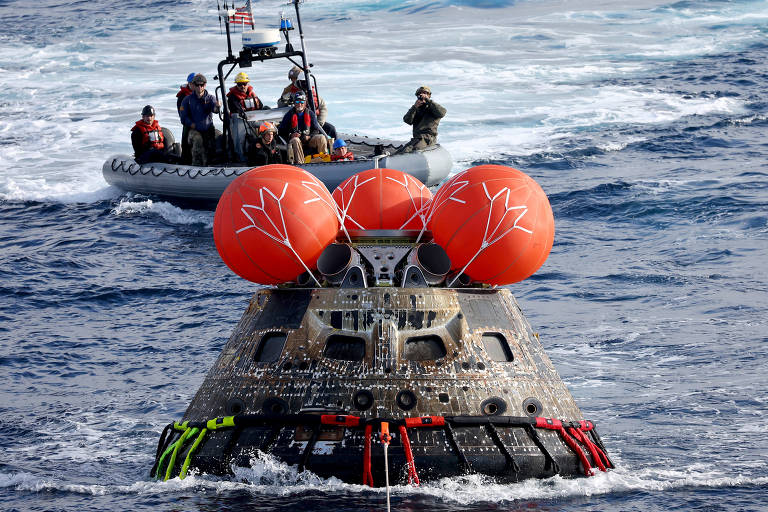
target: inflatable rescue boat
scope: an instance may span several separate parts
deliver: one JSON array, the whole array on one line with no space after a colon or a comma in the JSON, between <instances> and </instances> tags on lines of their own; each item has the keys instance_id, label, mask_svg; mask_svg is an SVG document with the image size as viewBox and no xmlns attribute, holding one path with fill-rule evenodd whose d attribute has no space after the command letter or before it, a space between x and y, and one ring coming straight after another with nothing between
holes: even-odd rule
<instances>
[{"instance_id":1,"label":"inflatable rescue boat","mask_svg":"<svg viewBox=\"0 0 768 512\"><path fill-rule=\"evenodd\" d=\"M296 50L291 42L290 34L294 29L292 22L281 14L280 29L252 29L242 31L242 48L237 54L233 53L230 25L235 22L234 10L223 10L219 13L226 29L228 54L218 65L216 96L221 104L220 118L223 128L221 138L221 156L226 163L235 161L230 133L228 104L223 94L227 90L226 81L236 68L249 68L256 64L281 58L301 68L304 74L303 85L309 108L316 110L315 102L319 96L316 77L310 71L312 66L307 60L304 35L299 12L299 1L291 0L295 7L301 47ZM102 173L107 183L126 191L184 199L203 200L217 200L232 181L252 167L229 163L206 166L194 166L153 162L141 165L130 155L121 154L109 157L102 166ZM385 140L353 134L340 134L356 158L352 161L316 161L299 165L319 178L331 189L357 172L378 167L396 168L408 173L429 186L438 185L452 170L452 160L448 151L437 143L424 149L401 154L396 151L406 142ZM246 111L247 120L251 126L257 128L264 120L278 124L290 107ZM163 128L167 146L173 145L175 139L169 129ZM283 151L283 161L287 162L285 141L277 140ZM284 49L278 50L281 40L285 43Z\"/></svg>"},{"instance_id":2,"label":"inflatable rescue boat","mask_svg":"<svg viewBox=\"0 0 768 512\"><path fill-rule=\"evenodd\" d=\"M223 261L241 277L269 287L259 288L181 420L169 423L161 435L151 476L163 480L195 472L226 475L265 456L318 475L371 486L420 482L470 473L487 474L502 483L558 475L569 477L588 476L613 466L593 423L584 418L509 289L501 287L527 278L545 262L554 241L554 217L546 195L530 177L515 169L493 165L476 166L452 177L434 193L407 173L386 168L364 171L345 180L331 194L317 178L297 167L274 165L253 169L234 180L223 194L215 212L214 239Z\"/></svg>"},{"instance_id":3,"label":"inflatable rescue boat","mask_svg":"<svg viewBox=\"0 0 768 512\"><path fill-rule=\"evenodd\" d=\"M107 183L126 191L175 198L210 201L217 201L230 183L236 178L249 170L252 166L223 165L206 167L154 162L138 164L132 155L113 155L102 166L103 176ZM301 167L317 176L329 189L333 189L346 179L361 171L377 167L385 167L403 169L422 182L430 186L438 185L449 173L452 167L452 160L449 153L439 144L411 153L396 154L396 149L405 143L355 135L340 134L355 155L355 160L321 162L301 164ZM287 108L258 111L258 119L279 121L283 116L274 117L274 113L285 112ZM173 135L164 128L165 138L173 144ZM251 120L257 120L257 116L250 115Z\"/></svg>"}]
</instances>

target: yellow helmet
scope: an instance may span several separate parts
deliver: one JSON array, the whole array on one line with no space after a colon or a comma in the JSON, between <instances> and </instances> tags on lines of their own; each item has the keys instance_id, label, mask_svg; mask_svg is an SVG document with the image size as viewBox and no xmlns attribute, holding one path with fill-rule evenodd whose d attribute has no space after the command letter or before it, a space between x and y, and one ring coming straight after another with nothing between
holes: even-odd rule
<instances>
[{"instance_id":1,"label":"yellow helmet","mask_svg":"<svg viewBox=\"0 0 768 512\"><path fill-rule=\"evenodd\" d=\"M250 81L248 76L245 72L241 72L236 75L235 80L236 83L246 83Z\"/></svg>"}]
</instances>

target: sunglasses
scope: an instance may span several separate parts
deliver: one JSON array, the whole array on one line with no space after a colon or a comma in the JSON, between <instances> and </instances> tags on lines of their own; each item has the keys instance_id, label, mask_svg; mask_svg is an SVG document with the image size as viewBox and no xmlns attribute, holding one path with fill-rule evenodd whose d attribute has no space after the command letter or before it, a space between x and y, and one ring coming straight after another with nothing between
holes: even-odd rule
<instances>
[{"instance_id":1,"label":"sunglasses","mask_svg":"<svg viewBox=\"0 0 768 512\"><path fill-rule=\"evenodd\" d=\"M302 100L298 100L294 102L297 104L303 104L306 102Z\"/></svg>"},{"instance_id":2,"label":"sunglasses","mask_svg":"<svg viewBox=\"0 0 768 512\"><path fill-rule=\"evenodd\" d=\"M203 84L193 84L197 87L205 87L206 85L206 83L201 83Z\"/></svg>"}]
</instances>

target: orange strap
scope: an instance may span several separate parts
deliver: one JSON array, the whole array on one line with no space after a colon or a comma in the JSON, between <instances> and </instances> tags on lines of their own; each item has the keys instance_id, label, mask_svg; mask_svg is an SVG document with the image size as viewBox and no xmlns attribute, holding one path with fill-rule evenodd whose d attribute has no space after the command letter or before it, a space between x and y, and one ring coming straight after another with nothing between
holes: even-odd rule
<instances>
[{"instance_id":1,"label":"orange strap","mask_svg":"<svg viewBox=\"0 0 768 512\"><path fill-rule=\"evenodd\" d=\"M334 425L350 427L355 427L359 426L360 422L360 417L349 415L321 415L321 423L327 425Z\"/></svg>"},{"instance_id":2,"label":"orange strap","mask_svg":"<svg viewBox=\"0 0 768 512\"><path fill-rule=\"evenodd\" d=\"M371 469L371 448L372 426L371 424L365 426L365 443L364 447L363 470L363 485L374 486Z\"/></svg>"},{"instance_id":3,"label":"orange strap","mask_svg":"<svg viewBox=\"0 0 768 512\"><path fill-rule=\"evenodd\" d=\"M406 426L400 426L399 430L406 458L408 470L408 485L414 484L418 487L420 484L416 470L415 463L408 436Z\"/></svg>"},{"instance_id":4,"label":"orange strap","mask_svg":"<svg viewBox=\"0 0 768 512\"><path fill-rule=\"evenodd\" d=\"M423 417L409 418L405 418L405 426L408 428L425 427L445 426L445 421L444 417L440 416L425 416Z\"/></svg>"},{"instance_id":5,"label":"orange strap","mask_svg":"<svg viewBox=\"0 0 768 512\"><path fill-rule=\"evenodd\" d=\"M576 454L580 460L583 466L585 475L590 477L593 474L591 465L588 459L579 445L573 437L570 436L561 423L560 428L556 429L564 441Z\"/></svg>"},{"instance_id":6,"label":"orange strap","mask_svg":"<svg viewBox=\"0 0 768 512\"><path fill-rule=\"evenodd\" d=\"M604 455L598 446L589 439L584 432L579 429L571 428L568 430L577 440L586 446L589 451L596 466L603 472L607 471L606 466L602 458Z\"/></svg>"}]
</instances>

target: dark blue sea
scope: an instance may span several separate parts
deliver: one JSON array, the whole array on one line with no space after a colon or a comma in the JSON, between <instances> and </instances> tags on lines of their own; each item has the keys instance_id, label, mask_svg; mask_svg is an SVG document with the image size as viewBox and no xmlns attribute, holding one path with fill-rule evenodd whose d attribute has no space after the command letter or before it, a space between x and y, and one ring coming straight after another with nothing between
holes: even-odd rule
<instances>
[{"instance_id":1,"label":"dark blue sea","mask_svg":"<svg viewBox=\"0 0 768 512\"><path fill-rule=\"evenodd\" d=\"M594 420L618 469L585 480L548 479L503 486L475 476L393 489L392 511L617 511L768 510L768 186L768 1L742 0L608 2L600 0L416 1L306 0L302 12L309 55L332 121L342 130L407 140L410 128L401 121L417 86L427 84L449 113L440 126L440 141L454 155L454 172L487 162L514 166L534 177L549 195L556 221L555 245L547 261L533 277L510 287L586 417ZM258 287L233 275L219 259L212 237L212 211L108 187L100 168L109 155L130 152L129 130L145 103L156 106L159 122L181 136L173 96L190 71L212 76L226 49L213 1L0 0L0 343L0 510L39 511L164 510L385 511L384 492L321 478L267 461L227 479L199 475L158 484L147 477L163 425L180 417ZM287 80L287 66L272 64L248 70L259 97L273 106ZM272 26L289 5L254 1L257 22Z\"/></svg>"}]
</instances>

